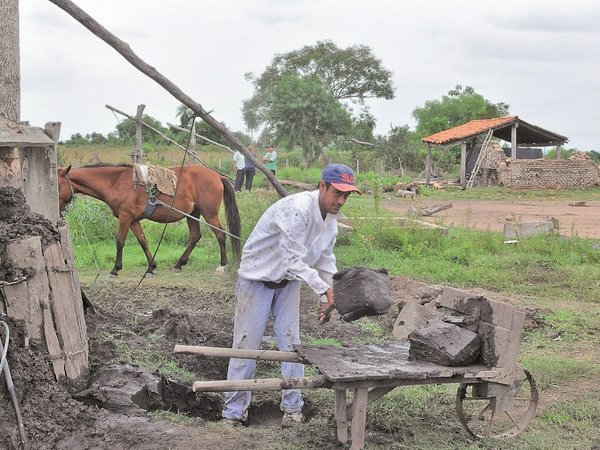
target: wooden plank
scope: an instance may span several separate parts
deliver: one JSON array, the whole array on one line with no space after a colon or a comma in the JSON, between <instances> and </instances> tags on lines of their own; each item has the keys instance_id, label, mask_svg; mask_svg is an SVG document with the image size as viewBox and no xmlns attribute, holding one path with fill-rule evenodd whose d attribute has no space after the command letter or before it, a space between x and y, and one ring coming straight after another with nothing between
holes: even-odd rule
<instances>
[{"instance_id":1,"label":"wooden plank","mask_svg":"<svg viewBox=\"0 0 600 450\"><path fill-rule=\"evenodd\" d=\"M51 312L48 305L43 311L43 323L44 335L47 349L52 361L53 369L55 376L57 379L65 377L65 361L62 355L62 351L55 328L54 322L52 318Z\"/></svg>"},{"instance_id":2,"label":"wooden plank","mask_svg":"<svg viewBox=\"0 0 600 450\"><path fill-rule=\"evenodd\" d=\"M442 235L448 235L448 228L444 227L440 225L434 224L424 221L408 217L397 217L393 219L402 226L411 225L415 225L419 227L428 229L439 230Z\"/></svg>"},{"instance_id":3,"label":"wooden plank","mask_svg":"<svg viewBox=\"0 0 600 450\"><path fill-rule=\"evenodd\" d=\"M40 236L33 236L28 238L17 241L13 241L6 245L6 256L9 264L14 268L29 269L35 271L45 270L44 259L41 257L42 253L41 240Z\"/></svg>"},{"instance_id":4,"label":"wooden plank","mask_svg":"<svg viewBox=\"0 0 600 450\"><path fill-rule=\"evenodd\" d=\"M76 380L88 374L88 351L87 338L80 291L76 291L71 272L74 269L66 264L61 244L57 242L48 246L44 251L44 257L48 271L48 279L52 294L50 303L57 335L59 341L62 345L62 351L65 358L65 376L70 380Z\"/></svg>"},{"instance_id":5,"label":"wooden plank","mask_svg":"<svg viewBox=\"0 0 600 450\"><path fill-rule=\"evenodd\" d=\"M314 365L321 374L334 383L348 383L362 381L373 383L378 380L404 380L409 384L419 384L420 379L426 381L438 378L459 378L465 376L473 376L478 373L491 370L488 366L478 365L472 365L460 367L448 367L433 363L408 360L409 343L404 341L381 344L359 346L352 348L310 347L296 346L295 348L303 362Z\"/></svg>"},{"instance_id":6,"label":"wooden plank","mask_svg":"<svg viewBox=\"0 0 600 450\"><path fill-rule=\"evenodd\" d=\"M300 358L296 352L265 350L239 349L185 345L175 345L174 349L174 353L179 353L192 354L200 356L228 358L251 359L289 362L300 362Z\"/></svg>"},{"instance_id":7,"label":"wooden plank","mask_svg":"<svg viewBox=\"0 0 600 450\"><path fill-rule=\"evenodd\" d=\"M336 430L336 435L339 442L343 444L347 443L348 439L348 420L346 396L346 389L335 389L335 408Z\"/></svg>"},{"instance_id":8,"label":"wooden plank","mask_svg":"<svg viewBox=\"0 0 600 450\"><path fill-rule=\"evenodd\" d=\"M354 403L351 430L352 441L350 449L353 450L359 450L364 449L365 434L366 416L368 401L368 388L359 388L354 390Z\"/></svg>"},{"instance_id":9,"label":"wooden plank","mask_svg":"<svg viewBox=\"0 0 600 450\"><path fill-rule=\"evenodd\" d=\"M37 272L27 280L27 285L28 299L27 304L28 308L27 319L27 330L30 339L38 344L43 343L43 312L41 306L43 302L47 300L50 294L48 282L48 278L46 272ZM40 259L43 259L40 251Z\"/></svg>"},{"instance_id":10,"label":"wooden plank","mask_svg":"<svg viewBox=\"0 0 600 450\"><path fill-rule=\"evenodd\" d=\"M421 214L423 216L430 216L436 213L453 207L453 203L442 203L444 204L433 205L422 209Z\"/></svg>"},{"instance_id":11,"label":"wooden plank","mask_svg":"<svg viewBox=\"0 0 600 450\"><path fill-rule=\"evenodd\" d=\"M372 403L397 387L398 386L386 386L382 387L375 387L369 390L368 397L368 404ZM349 421L353 416L353 402L347 406L347 417Z\"/></svg>"},{"instance_id":12,"label":"wooden plank","mask_svg":"<svg viewBox=\"0 0 600 450\"><path fill-rule=\"evenodd\" d=\"M5 292L8 297L7 302L7 313L16 320L21 320L25 321L24 346L29 347L31 339L40 344L42 340L42 315L40 307L40 301L49 295L48 283L42 251L40 236L33 236L19 241L13 241L6 246L6 255L9 265L18 270L22 270L27 276L27 282L5 287Z\"/></svg>"},{"instance_id":13,"label":"wooden plank","mask_svg":"<svg viewBox=\"0 0 600 450\"><path fill-rule=\"evenodd\" d=\"M319 376L315 377L303 377L283 379L279 378L236 380L199 381L193 382L192 389L195 392L217 392L240 391L272 391L294 389L307 389L324 387L328 387L330 384L324 377Z\"/></svg>"},{"instance_id":14,"label":"wooden plank","mask_svg":"<svg viewBox=\"0 0 600 450\"><path fill-rule=\"evenodd\" d=\"M25 279L24 282L6 285L2 287L5 299L5 304L6 314L14 320L26 322L28 313L28 300L27 283Z\"/></svg>"}]
</instances>

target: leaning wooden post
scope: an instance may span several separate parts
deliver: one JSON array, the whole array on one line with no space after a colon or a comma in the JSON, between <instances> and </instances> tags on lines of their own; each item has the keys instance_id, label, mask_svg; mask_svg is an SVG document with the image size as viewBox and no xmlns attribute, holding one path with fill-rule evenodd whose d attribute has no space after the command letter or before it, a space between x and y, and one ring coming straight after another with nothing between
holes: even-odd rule
<instances>
[{"instance_id":1,"label":"leaning wooden post","mask_svg":"<svg viewBox=\"0 0 600 450\"><path fill-rule=\"evenodd\" d=\"M186 94L176 85L134 53L128 44L116 37L89 15L70 0L49 0L54 4L61 8L94 34L112 47L136 68L155 81L183 104L190 108L194 113L222 135L230 144L234 148L250 159L256 167L263 172L265 176L274 187L278 194L283 197L288 195L287 191L281 186L271 171L258 159L248 151L246 147L225 125L214 118L201 105Z\"/></svg>"},{"instance_id":2,"label":"leaning wooden post","mask_svg":"<svg viewBox=\"0 0 600 450\"><path fill-rule=\"evenodd\" d=\"M136 124L135 139L135 151L132 157L132 163L137 164L143 164L144 156L142 144L142 125L143 112L146 105L140 104L137 108L135 119Z\"/></svg>"}]
</instances>

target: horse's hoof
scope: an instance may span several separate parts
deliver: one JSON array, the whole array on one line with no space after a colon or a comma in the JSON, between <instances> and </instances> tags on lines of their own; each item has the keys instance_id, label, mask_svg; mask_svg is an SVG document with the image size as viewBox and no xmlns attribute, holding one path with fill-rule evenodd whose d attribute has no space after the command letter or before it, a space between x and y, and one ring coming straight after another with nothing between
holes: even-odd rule
<instances>
[{"instance_id":1,"label":"horse's hoof","mask_svg":"<svg viewBox=\"0 0 600 450\"><path fill-rule=\"evenodd\" d=\"M109 273L107 276L107 280L113 282L111 281L115 281L117 279L117 275Z\"/></svg>"},{"instance_id":2,"label":"horse's hoof","mask_svg":"<svg viewBox=\"0 0 600 450\"><path fill-rule=\"evenodd\" d=\"M223 275L225 274L225 270L226 266L220 266L215 270L215 274L219 275Z\"/></svg>"},{"instance_id":3,"label":"horse's hoof","mask_svg":"<svg viewBox=\"0 0 600 450\"><path fill-rule=\"evenodd\" d=\"M147 272L144 276L144 277L149 279L154 277L154 274L150 272Z\"/></svg>"},{"instance_id":4,"label":"horse's hoof","mask_svg":"<svg viewBox=\"0 0 600 450\"><path fill-rule=\"evenodd\" d=\"M173 268L172 271L174 273L179 274L183 271L179 268Z\"/></svg>"}]
</instances>

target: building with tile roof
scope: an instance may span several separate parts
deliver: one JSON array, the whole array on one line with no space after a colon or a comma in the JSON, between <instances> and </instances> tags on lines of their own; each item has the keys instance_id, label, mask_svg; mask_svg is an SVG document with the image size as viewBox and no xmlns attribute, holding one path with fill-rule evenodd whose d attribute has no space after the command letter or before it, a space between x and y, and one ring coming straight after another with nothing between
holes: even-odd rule
<instances>
[{"instance_id":1,"label":"building with tile roof","mask_svg":"<svg viewBox=\"0 0 600 450\"><path fill-rule=\"evenodd\" d=\"M427 143L428 149L426 172L426 177L428 184L431 176L431 151L432 147L446 148L461 145L461 176L460 181L462 186L466 186L466 163L468 154L475 151L477 139L484 136L494 137L511 143L511 159L517 159L517 147L545 147L552 146L557 147L557 159L560 159L560 147L569 141L567 137L526 122L517 116L507 116L497 118L473 120L462 125L442 131L426 137L422 138L422 142Z\"/></svg>"}]
</instances>

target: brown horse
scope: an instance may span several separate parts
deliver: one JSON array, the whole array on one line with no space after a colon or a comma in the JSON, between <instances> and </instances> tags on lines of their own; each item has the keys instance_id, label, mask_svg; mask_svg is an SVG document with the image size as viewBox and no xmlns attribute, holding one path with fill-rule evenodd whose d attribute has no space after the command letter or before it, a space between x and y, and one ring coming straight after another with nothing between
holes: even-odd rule
<instances>
[{"instance_id":1,"label":"brown horse","mask_svg":"<svg viewBox=\"0 0 600 450\"><path fill-rule=\"evenodd\" d=\"M148 200L148 195L144 186L133 182L133 167L129 165L113 165L99 164L77 168L57 169L60 207L61 212L66 208L75 193L81 193L98 199L107 204L119 223L116 241L117 250L115 264L110 274L116 276L122 267L122 251L129 228L134 233L148 260L147 274L152 274L156 266L140 223L144 218L144 213ZM226 217L229 231L233 236L240 236L240 218L233 187L227 178L201 165L190 165L171 168L177 176L178 187L174 198L160 193L157 195L158 205L151 214L149 220L161 223L170 223L178 221L186 216L170 208L170 206L195 218L203 216L207 223L211 225L220 246L220 267L216 270L222 272L227 264L226 245L226 235L222 229L218 216L222 198L224 200ZM187 263L190 254L201 237L199 222L188 216L189 242L184 252L175 265L173 270L178 271ZM238 239L231 237L234 258L240 258L240 244Z\"/></svg>"}]
</instances>

